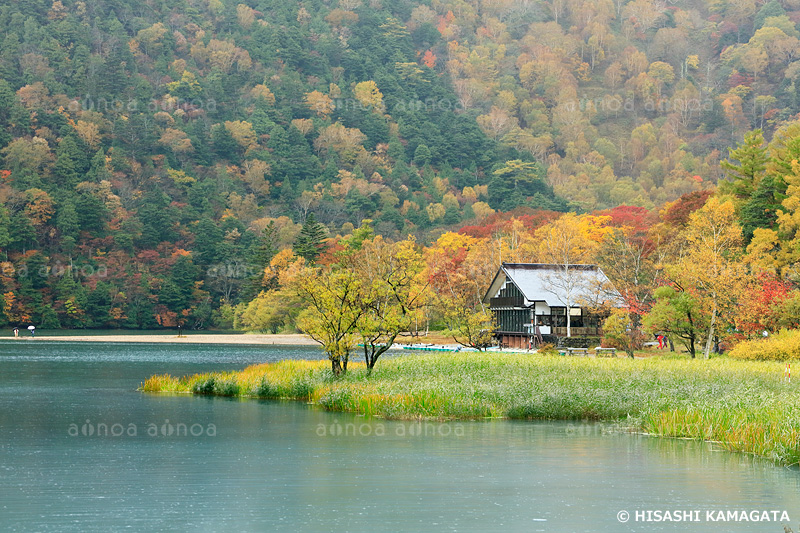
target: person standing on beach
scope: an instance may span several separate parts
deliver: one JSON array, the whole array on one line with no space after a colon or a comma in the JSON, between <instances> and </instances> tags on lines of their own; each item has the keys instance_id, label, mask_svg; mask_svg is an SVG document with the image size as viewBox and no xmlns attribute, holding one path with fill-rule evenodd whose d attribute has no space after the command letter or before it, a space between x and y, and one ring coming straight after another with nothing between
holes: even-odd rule
<instances>
[{"instance_id":1,"label":"person standing on beach","mask_svg":"<svg viewBox=\"0 0 800 533\"><path fill-rule=\"evenodd\" d=\"M19 335L19 329L18 327L14 327L13 329L14 337L18 337Z\"/></svg>"}]
</instances>

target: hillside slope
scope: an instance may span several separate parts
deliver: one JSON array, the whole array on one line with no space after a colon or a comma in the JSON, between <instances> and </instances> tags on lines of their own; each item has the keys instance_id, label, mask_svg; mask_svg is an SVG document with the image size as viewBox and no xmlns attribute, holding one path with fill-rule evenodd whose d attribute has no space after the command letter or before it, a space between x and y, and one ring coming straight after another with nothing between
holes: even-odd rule
<instances>
[{"instance_id":1,"label":"hillside slope","mask_svg":"<svg viewBox=\"0 0 800 533\"><path fill-rule=\"evenodd\" d=\"M184 321L198 328L224 322L216 311L222 302L248 301L260 289L260 271L275 251L292 245L311 212L331 234L346 233L369 217L379 233L395 237L414 232L424 241L431 231L522 206L553 210L609 208L622 203L652 207L720 180L719 161L746 130L758 126L770 132L798 112L796 7L792 3L607 1L493 2L305 2L196 0L132 1L25 0L0 7L0 234L3 323L33 322L48 327L151 327Z\"/></svg>"}]
</instances>

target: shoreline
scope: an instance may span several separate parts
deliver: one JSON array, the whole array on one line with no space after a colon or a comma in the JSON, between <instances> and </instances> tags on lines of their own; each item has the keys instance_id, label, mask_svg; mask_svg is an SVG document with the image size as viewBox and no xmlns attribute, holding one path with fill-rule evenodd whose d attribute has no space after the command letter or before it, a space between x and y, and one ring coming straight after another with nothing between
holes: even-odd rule
<instances>
[{"instance_id":1,"label":"shoreline","mask_svg":"<svg viewBox=\"0 0 800 533\"><path fill-rule=\"evenodd\" d=\"M644 358L639 360L506 354L502 359L491 353L468 352L426 353L380 360L371 374L357 361L344 376L333 378L328 361L287 360L250 366L241 371L213 372L177 377L166 374L149 376L138 390L149 393L175 393L259 399L288 399L313 404L323 409L391 419L432 420L473 420L487 418L518 420L578 420L608 422L622 430L668 438L685 438L714 443L718 449L749 454L795 468L800 462L800 390L783 378L783 363L739 361L719 358L707 360Z\"/></svg>"},{"instance_id":2,"label":"shoreline","mask_svg":"<svg viewBox=\"0 0 800 533\"><path fill-rule=\"evenodd\" d=\"M38 335L32 337L27 333L18 337L0 337L0 340L47 342L100 342L198 344L257 345L314 346L321 345L305 334L267 334L245 333L234 334L220 333L204 333L192 332L178 336L171 332L160 334L123 334L101 335ZM453 344L424 342L396 342L391 349L411 352L470 352L475 350ZM489 353L535 353L535 351L528 351L512 349L493 349ZM359 353L356 349L351 356L351 361L357 362Z\"/></svg>"},{"instance_id":3,"label":"shoreline","mask_svg":"<svg viewBox=\"0 0 800 533\"><path fill-rule=\"evenodd\" d=\"M276 335L254 334L191 334L179 336L170 334L138 335L87 335L49 336L45 335L33 337L28 336L12 337L6 337L6 340L18 341L73 342L120 342L189 344L270 345L319 346L319 344L305 335L299 334L280 334Z\"/></svg>"}]
</instances>

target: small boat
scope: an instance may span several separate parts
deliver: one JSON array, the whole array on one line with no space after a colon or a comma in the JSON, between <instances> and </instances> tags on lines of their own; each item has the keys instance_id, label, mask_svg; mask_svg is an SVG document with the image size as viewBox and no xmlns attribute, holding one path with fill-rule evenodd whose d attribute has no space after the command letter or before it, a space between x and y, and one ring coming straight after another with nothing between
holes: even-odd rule
<instances>
[{"instance_id":1,"label":"small boat","mask_svg":"<svg viewBox=\"0 0 800 533\"><path fill-rule=\"evenodd\" d=\"M414 344L410 345L401 345L401 348L405 350L424 351L445 352L476 351L472 348L466 348L461 346L451 345L450 346L446 345L420 344Z\"/></svg>"}]
</instances>

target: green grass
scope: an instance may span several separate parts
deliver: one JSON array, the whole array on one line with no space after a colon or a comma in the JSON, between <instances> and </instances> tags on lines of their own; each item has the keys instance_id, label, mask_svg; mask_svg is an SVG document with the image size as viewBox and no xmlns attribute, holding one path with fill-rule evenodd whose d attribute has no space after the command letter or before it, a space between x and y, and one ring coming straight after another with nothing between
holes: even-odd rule
<instances>
[{"instance_id":1,"label":"green grass","mask_svg":"<svg viewBox=\"0 0 800 533\"><path fill-rule=\"evenodd\" d=\"M286 361L249 367L240 372L206 374L180 378L153 376L142 385L141 390L156 392L177 392L260 398L288 398L310 401L326 409L402 419L471 419L489 417L524 419L619 421L634 430L670 437L684 437L716 441L726 449L762 456L783 464L797 464L800 460L800 384L782 382L784 363L740 361L726 358L700 360L672 357L654 357L641 360L546 356L524 354L428 353L380 360L370 376L363 365L351 364L351 371L342 379L333 379L327 362Z\"/></svg>"}]
</instances>

